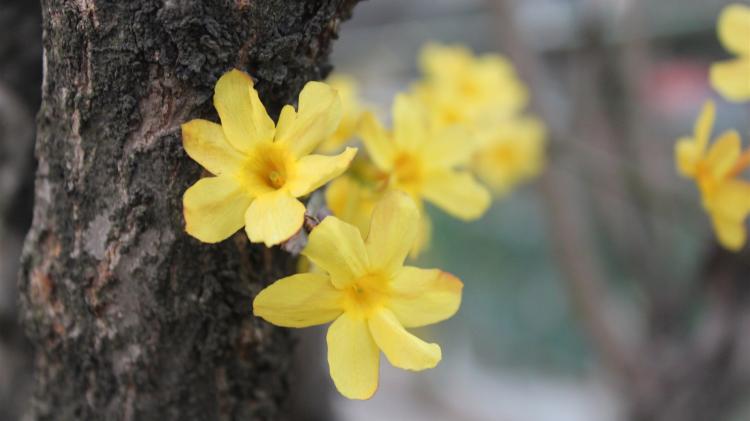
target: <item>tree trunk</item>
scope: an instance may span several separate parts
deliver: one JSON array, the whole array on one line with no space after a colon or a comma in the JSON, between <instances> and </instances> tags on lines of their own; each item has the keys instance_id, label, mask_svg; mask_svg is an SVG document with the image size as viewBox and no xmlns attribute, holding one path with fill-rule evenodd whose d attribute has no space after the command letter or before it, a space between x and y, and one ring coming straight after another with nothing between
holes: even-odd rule
<instances>
[{"instance_id":1,"label":"tree trunk","mask_svg":"<svg viewBox=\"0 0 750 421\"><path fill-rule=\"evenodd\" d=\"M250 245L242 233L218 245L201 244L184 233L181 202L183 191L200 177L201 168L187 157L181 145L179 125L193 118L218 119L210 102L217 77L234 66L258 78L257 88L269 112L275 116L283 104L292 102L306 81L324 77L330 68L326 60L340 21L348 17L356 0L211 0L42 0L44 75L36 150L38 162L33 223L25 243L20 282L22 318L37 349L34 394L28 415L32 419L78 420L227 419L282 419L289 384L287 376L292 344L288 333L251 317L251 298L266 284L292 271L294 261L282 251Z\"/></svg>"}]
</instances>

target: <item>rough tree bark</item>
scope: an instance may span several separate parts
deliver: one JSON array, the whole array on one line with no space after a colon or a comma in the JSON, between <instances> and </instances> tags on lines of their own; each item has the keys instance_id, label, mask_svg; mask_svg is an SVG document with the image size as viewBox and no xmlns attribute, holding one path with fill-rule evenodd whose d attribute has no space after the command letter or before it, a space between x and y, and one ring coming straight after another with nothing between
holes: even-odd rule
<instances>
[{"instance_id":1,"label":"rough tree bark","mask_svg":"<svg viewBox=\"0 0 750 421\"><path fill-rule=\"evenodd\" d=\"M340 21L348 17L356 0L132 0L42 0L44 76L36 149L38 163L32 228L25 243L20 282L22 316L31 339L37 348L35 386L29 417L33 419L136 419L244 419L281 419L289 384L286 376L292 344L287 333L251 317L251 298L262 286L291 270L291 259L278 249L268 250L250 245L241 234L216 246L201 244L183 233L181 195L200 175L200 168L182 151L179 124L195 117L217 119L210 103L215 80L232 66L246 70L258 79L257 87L267 108L274 116L283 104L292 102L306 81L324 77L330 68L326 60Z\"/></svg>"}]
</instances>

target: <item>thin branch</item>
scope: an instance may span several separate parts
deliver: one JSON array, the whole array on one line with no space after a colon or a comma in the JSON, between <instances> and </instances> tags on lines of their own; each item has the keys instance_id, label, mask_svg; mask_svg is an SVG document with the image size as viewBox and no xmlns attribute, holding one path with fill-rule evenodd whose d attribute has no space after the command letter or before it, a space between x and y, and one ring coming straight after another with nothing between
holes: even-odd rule
<instances>
[{"instance_id":1,"label":"thin branch","mask_svg":"<svg viewBox=\"0 0 750 421\"><path fill-rule=\"evenodd\" d=\"M548 213L552 236L570 296L580 315L584 327L606 366L626 383L632 382L637 368L634 353L628 347L625 340L616 327L607 311L608 306L613 300L608 294L605 282L606 276L596 259L597 249L593 244L585 222L581 220L584 213L576 199L575 179L548 168L541 181L543 195ZM512 3L507 0L495 0L491 2L497 19L501 42L528 84L531 95L531 109L546 122L553 146L567 139L574 139L568 118L562 118L550 107L549 92L555 92L552 80L539 58L524 45L514 21Z\"/></svg>"}]
</instances>

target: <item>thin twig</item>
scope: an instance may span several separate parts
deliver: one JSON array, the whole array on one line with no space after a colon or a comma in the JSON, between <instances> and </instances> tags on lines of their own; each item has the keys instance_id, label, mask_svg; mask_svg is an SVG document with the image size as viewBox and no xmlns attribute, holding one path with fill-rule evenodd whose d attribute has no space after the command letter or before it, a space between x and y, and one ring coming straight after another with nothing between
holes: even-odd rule
<instances>
[{"instance_id":1,"label":"thin twig","mask_svg":"<svg viewBox=\"0 0 750 421\"><path fill-rule=\"evenodd\" d=\"M607 313L607 307L613 300L608 295L604 272L596 259L597 251L592 243L585 222L580 219L584 213L576 199L574 179L548 169L541 181L543 195L550 223L551 232L571 298L579 313L585 329L605 364L624 382L631 383L637 366L633 353L629 350L624 339ZM556 118L555 111L550 108L546 93L553 91L552 81L539 59L522 42L513 18L513 9L509 0L493 0L491 4L498 20L501 42L528 84L531 95L531 109L546 122L552 143L574 138L568 118Z\"/></svg>"}]
</instances>

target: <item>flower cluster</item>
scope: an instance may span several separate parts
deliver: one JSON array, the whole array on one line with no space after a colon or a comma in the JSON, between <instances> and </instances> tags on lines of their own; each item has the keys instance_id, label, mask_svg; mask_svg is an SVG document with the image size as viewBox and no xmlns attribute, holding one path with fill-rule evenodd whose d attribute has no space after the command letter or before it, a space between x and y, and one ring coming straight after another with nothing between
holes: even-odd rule
<instances>
[{"instance_id":1,"label":"flower cluster","mask_svg":"<svg viewBox=\"0 0 750 421\"><path fill-rule=\"evenodd\" d=\"M545 160L545 126L526 112L530 94L507 59L495 54L477 56L462 46L430 44L420 54L421 78L393 99L390 128L381 122L376 113L361 104L355 80L342 75L330 77L328 83L308 82L300 93L297 106L284 105L276 123L268 115L248 74L233 69L218 79L213 100L221 124L199 119L182 124L183 145L187 154L211 174L188 188L183 197L185 231L202 242L215 243L229 238L243 228L249 241L272 247L296 238L307 242L301 253L311 264L311 271L279 279L259 293L253 301L253 314L277 326L299 328L330 323L327 335L329 372L339 393L351 399L369 399L377 389L381 350L392 366L415 371L436 367L443 356L439 345L422 341L406 329L438 323L454 315L460 307L463 284L457 277L437 269L422 269L404 264L409 256L416 257L430 242L432 225L425 209L427 203L462 221L480 219L495 198L507 195L519 184L541 174ZM678 140L674 153L679 173L695 180L721 245L736 251L746 243L745 220L750 213L750 183L741 177L750 164L750 149L742 151L739 133L730 129L710 143L716 108L710 100L703 108L692 136ZM718 31L722 44L738 57L712 65L710 82L729 101L750 101L750 6L732 5L722 11ZM306 196L325 186L326 205L333 215L306 224ZM360 142L364 153L359 153L353 142Z\"/></svg>"},{"instance_id":2,"label":"flower cluster","mask_svg":"<svg viewBox=\"0 0 750 421\"><path fill-rule=\"evenodd\" d=\"M750 213L750 182L741 179L742 172L750 166L750 148L742 153L740 136L736 130L724 131L713 144L709 145L716 112L714 103L708 100L697 120L692 138L679 139L675 147L675 160L680 174L695 181L701 194L704 209L709 213L719 243L729 250L736 251L742 248L746 241L745 221ZM734 4L728 6L722 11L718 25L719 38L727 49L741 56L737 59L716 63L711 67L710 80L715 89L727 99L733 101L750 100L750 7Z\"/></svg>"},{"instance_id":3,"label":"flower cluster","mask_svg":"<svg viewBox=\"0 0 750 421\"><path fill-rule=\"evenodd\" d=\"M386 129L371 111L361 115L358 132L367 153L341 177L333 181L326 192L327 202L334 215L358 227L363 235L367 235L369 216L376 201L388 191L396 190L408 193L416 202L421 214L419 234L410 254L415 257L429 245L432 225L422 203L428 202L452 216L469 222L484 215L491 202L490 188L498 197L508 193L518 184L539 174L544 164L545 129L540 121L522 113L529 100L527 89L519 79L509 61L500 55L492 54L476 57L465 47L434 44L427 44L420 55L420 66L423 76L410 90L395 97L392 109L392 129Z\"/></svg>"},{"instance_id":4,"label":"flower cluster","mask_svg":"<svg viewBox=\"0 0 750 421\"><path fill-rule=\"evenodd\" d=\"M310 82L301 91L297 108L286 104L275 125L267 113L249 75L235 69L227 73L216 83L214 102L221 124L195 119L182 126L184 149L212 175L199 180L183 194L186 233L206 243L222 241L243 228L250 242L273 246L285 243L303 229L306 214L305 197L329 182L324 198L333 216L326 217L309 232L302 254L312 264L312 271L280 279L254 297L253 314L279 326L299 328L332 322L327 335L329 371L338 391L351 399L368 399L377 389L380 351L396 367L415 371L435 367L442 357L440 346L420 340L405 329L437 323L454 315L460 306L463 283L453 275L436 269L421 269L404 264L409 255L416 256L430 241L431 225L424 208L425 201L464 221L480 218L491 204L491 191L474 177L478 176L498 194L505 194L521 181L538 174L542 167L544 128L536 119L521 115L529 96L508 62L497 55L475 57L465 48L431 45L424 49L421 60L424 76L410 91L396 95L392 108L392 128L385 128L373 112L362 105L353 79L335 75L327 83ZM356 156L357 149L349 145L359 137L367 153Z\"/></svg>"},{"instance_id":5,"label":"flower cluster","mask_svg":"<svg viewBox=\"0 0 750 421\"><path fill-rule=\"evenodd\" d=\"M475 138L475 149L471 158L471 169L498 195L505 195L519 183L538 175L543 167L545 132L543 124L536 118L522 114L529 101L528 91L516 74L512 64L505 58L497 54L487 54L476 58L466 47L431 44L424 48L420 58L420 66L426 76L413 87L417 97L430 108L433 126L444 127L458 124L469 129Z\"/></svg>"}]
</instances>

